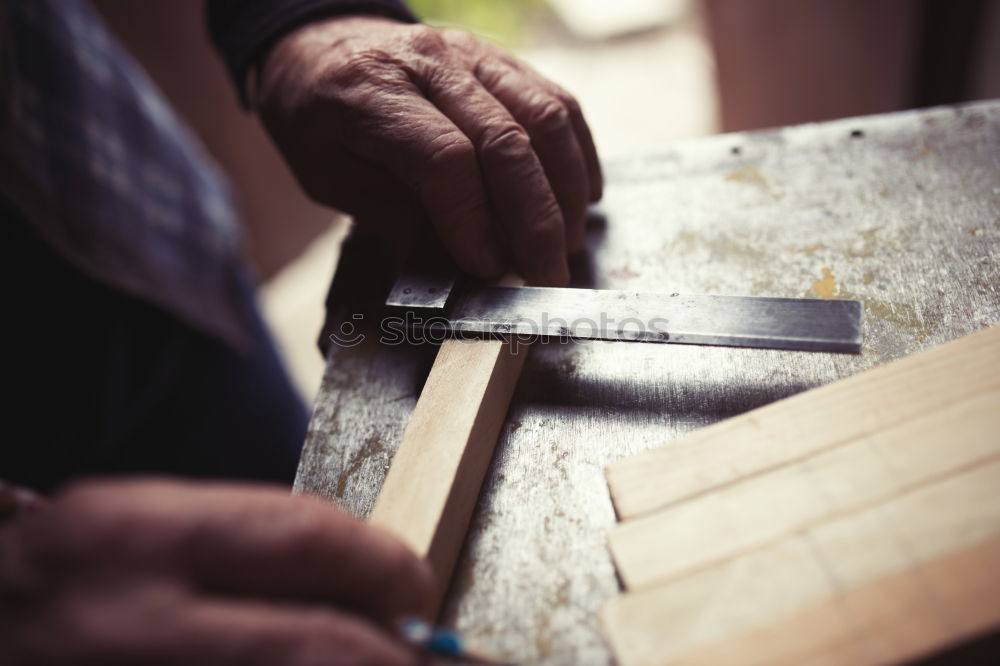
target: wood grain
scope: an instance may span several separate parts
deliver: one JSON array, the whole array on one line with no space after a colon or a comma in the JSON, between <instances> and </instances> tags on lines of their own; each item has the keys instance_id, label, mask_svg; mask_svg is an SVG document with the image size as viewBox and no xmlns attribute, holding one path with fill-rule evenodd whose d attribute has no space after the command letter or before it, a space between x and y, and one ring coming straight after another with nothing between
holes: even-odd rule
<instances>
[{"instance_id":1,"label":"wood grain","mask_svg":"<svg viewBox=\"0 0 1000 666\"><path fill-rule=\"evenodd\" d=\"M847 379L788 398L694 433L678 442L614 463L605 471L619 519L626 520L767 471L799 463L816 454L921 416L926 411L957 403L986 390L995 390L1000 384L1000 330L992 328L921 353L918 361L903 359Z\"/></svg>"},{"instance_id":2,"label":"wood grain","mask_svg":"<svg viewBox=\"0 0 1000 666\"><path fill-rule=\"evenodd\" d=\"M623 582L627 588L640 587L716 560L723 559L817 523L875 505L933 481L1000 456L1000 386L938 410L929 409L914 419L781 467L769 473L751 477L660 511L618 524L610 534L610 546ZM672 544L669 548L649 548L649 534L656 534L658 544ZM979 424L963 430L962 424Z\"/></svg>"},{"instance_id":3,"label":"wood grain","mask_svg":"<svg viewBox=\"0 0 1000 666\"><path fill-rule=\"evenodd\" d=\"M447 588L488 468L493 456L498 435L529 349L526 344L492 339L461 340L449 339L442 344L392 462L369 519L370 524L386 529L400 538L419 556L428 560L435 574L437 585L435 597L426 612L430 617L436 615ZM524 283L519 279L508 278L501 282L509 287Z\"/></svg>"},{"instance_id":4,"label":"wood grain","mask_svg":"<svg viewBox=\"0 0 1000 666\"><path fill-rule=\"evenodd\" d=\"M762 615L760 621L733 628L733 633L708 637L683 635L692 613L703 623L706 618L688 607L675 624L655 603L671 596L666 591L657 598L651 589L642 600L628 595L607 606L603 618L620 666L646 666L665 664L747 665L777 665L822 664L852 666L906 662L983 634L1000 624L999 584L991 569L1000 558L1000 538L981 543L812 603L784 614Z\"/></svg>"},{"instance_id":5,"label":"wood grain","mask_svg":"<svg viewBox=\"0 0 1000 666\"><path fill-rule=\"evenodd\" d=\"M676 663L876 664L896 662L924 655L1000 625L1000 503L995 499L1000 477L1000 328L994 328L747 414L662 449L658 456L636 456L648 463L644 473L654 478L672 450L682 451L666 482L689 475L684 489L661 488L630 461L621 466L616 498L630 507L654 507L614 527L609 541L626 594L607 603L602 617L616 657L623 666ZM640 490L633 496L623 479L638 479ZM733 451L732 467L723 453Z\"/></svg>"},{"instance_id":6,"label":"wood grain","mask_svg":"<svg viewBox=\"0 0 1000 666\"><path fill-rule=\"evenodd\" d=\"M1000 484L1000 462L994 462L906 494L884 504L798 532L779 541L666 582L620 596L606 604L602 620L621 666L685 663L887 663L906 659L947 645L1000 624L1000 577L996 565L1000 551L1000 504L993 499Z\"/></svg>"}]
</instances>

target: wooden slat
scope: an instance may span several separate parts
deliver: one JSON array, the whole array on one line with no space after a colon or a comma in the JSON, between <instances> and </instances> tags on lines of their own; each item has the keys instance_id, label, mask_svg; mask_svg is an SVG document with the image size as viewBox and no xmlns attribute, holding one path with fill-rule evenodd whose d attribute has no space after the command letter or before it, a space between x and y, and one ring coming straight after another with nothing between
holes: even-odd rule
<instances>
[{"instance_id":1,"label":"wooden slat","mask_svg":"<svg viewBox=\"0 0 1000 666\"><path fill-rule=\"evenodd\" d=\"M823 452L921 416L929 410L960 402L1000 386L1000 329L994 328L815 390L807 392L704 429L684 439L616 463L606 472L616 510L623 521L768 471L797 464Z\"/></svg>"},{"instance_id":2,"label":"wooden slat","mask_svg":"<svg viewBox=\"0 0 1000 666\"><path fill-rule=\"evenodd\" d=\"M884 502L902 493L1000 456L1000 385L951 405L946 399L911 420L898 424L763 474L756 475L654 513L618 524L611 532L610 543L620 577L627 588L637 588L734 555L822 521Z\"/></svg>"},{"instance_id":3,"label":"wooden slat","mask_svg":"<svg viewBox=\"0 0 1000 666\"><path fill-rule=\"evenodd\" d=\"M425 611L429 617L437 614L463 543L513 392L529 349L523 342L510 344L499 340L447 340L442 344L386 477L369 519L370 524L386 529L402 539L419 556L427 559L434 570L438 587L432 605ZM505 279L502 284L513 286L524 283L517 279Z\"/></svg>"},{"instance_id":4,"label":"wooden slat","mask_svg":"<svg viewBox=\"0 0 1000 666\"><path fill-rule=\"evenodd\" d=\"M1000 482L1000 461L993 461L898 495L889 501L805 529L768 545L610 601L603 615L607 635L621 666L664 664L860 664L893 663L931 652L1000 624L1000 502L995 501ZM651 534L650 547L663 550L672 544L657 544Z\"/></svg>"}]
</instances>

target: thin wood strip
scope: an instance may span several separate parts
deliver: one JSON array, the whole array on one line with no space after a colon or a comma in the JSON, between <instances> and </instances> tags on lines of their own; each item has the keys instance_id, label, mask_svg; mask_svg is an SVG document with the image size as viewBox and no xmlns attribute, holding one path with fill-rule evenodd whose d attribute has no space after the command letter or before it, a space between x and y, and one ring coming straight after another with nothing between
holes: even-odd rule
<instances>
[{"instance_id":1,"label":"thin wood strip","mask_svg":"<svg viewBox=\"0 0 1000 666\"><path fill-rule=\"evenodd\" d=\"M489 339L475 340L454 340L442 343L369 518L370 524L386 529L402 539L419 556L428 560L435 574L437 585L434 598L426 613L430 618L437 615L465 537L513 393L529 350L526 344ZM521 279L507 279L500 282L508 287L523 284Z\"/></svg>"},{"instance_id":2,"label":"thin wood strip","mask_svg":"<svg viewBox=\"0 0 1000 666\"><path fill-rule=\"evenodd\" d=\"M910 570L888 576L742 634L666 659L636 659L629 655L619 656L619 666L682 664L690 665L791 666L859 666L906 662L936 653L949 647L988 632L1000 624L1000 579L992 572L1000 558L1000 538L946 555Z\"/></svg>"},{"instance_id":3,"label":"thin wood strip","mask_svg":"<svg viewBox=\"0 0 1000 666\"><path fill-rule=\"evenodd\" d=\"M605 472L619 519L629 519L730 484L741 479L792 464L865 435L908 420L945 401L958 402L998 384L1000 361L1000 327L995 327L821 388L818 388L704 429L677 442L616 462Z\"/></svg>"},{"instance_id":4,"label":"thin wood strip","mask_svg":"<svg viewBox=\"0 0 1000 666\"><path fill-rule=\"evenodd\" d=\"M952 405L943 403L912 420L776 470L617 525L611 532L609 542L623 584L630 590L721 560L830 518L847 515L1000 456L1000 386Z\"/></svg>"},{"instance_id":5,"label":"thin wood strip","mask_svg":"<svg viewBox=\"0 0 1000 666\"><path fill-rule=\"evenodd\" d=\"M1000 484L1000 462L994 462L932 484L859 513L818 525L775 543L657 585L612 599L602 612L607 635L621 666L685 663L883 663L907 659L1000 623L1000 570L996 566L1000 544L1000 504L993 499ZM666 544L650 544L661 551ZM841 652L854 644L858 649Z\"/></svg>"}]
</instances>

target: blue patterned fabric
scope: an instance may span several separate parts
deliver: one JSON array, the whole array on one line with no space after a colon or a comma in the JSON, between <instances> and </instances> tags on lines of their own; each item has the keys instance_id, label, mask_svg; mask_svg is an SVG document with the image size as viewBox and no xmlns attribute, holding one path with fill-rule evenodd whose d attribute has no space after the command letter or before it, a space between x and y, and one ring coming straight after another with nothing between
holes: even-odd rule
<instances>
[{"instance_id":1,"label":"blue patterned fabric","mask_svg":"<svg viewBox=\"0 0 1000 666\"><path fill-rule=\"evenodd\" d=\"M241 238L232 199L223 176L130 55L115 41L91 7L82 0L11 0L0 5L0 192L53 250L90 278L161 307L196 328L238 348L250 345L254 303L246 297L248 276L241 258Z\"/></svg>"}]
</instances>

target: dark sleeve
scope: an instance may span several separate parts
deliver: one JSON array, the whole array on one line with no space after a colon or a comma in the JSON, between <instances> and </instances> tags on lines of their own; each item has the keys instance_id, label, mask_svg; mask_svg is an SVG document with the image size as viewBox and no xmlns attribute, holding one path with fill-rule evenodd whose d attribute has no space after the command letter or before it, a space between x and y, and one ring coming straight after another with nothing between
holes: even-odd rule
<instances>
[{"instance_id":1,"label":"dark sleeve","mask_svg":"<svg viewBox=\"0 0 1000 666\"><path fill-rule=\"evenodd\" d=\"M402 0L206 0L208 29L211 39L221 54L233 79L243 104L247 105L244 83L247 70L262 53L283 35L310 20L349 13L385 15L410 24L418 20Z\"/></svg>"}]
</instances>

